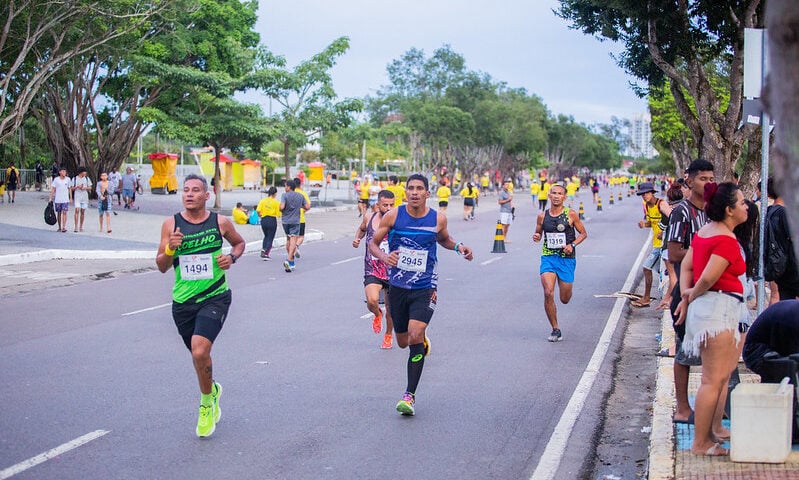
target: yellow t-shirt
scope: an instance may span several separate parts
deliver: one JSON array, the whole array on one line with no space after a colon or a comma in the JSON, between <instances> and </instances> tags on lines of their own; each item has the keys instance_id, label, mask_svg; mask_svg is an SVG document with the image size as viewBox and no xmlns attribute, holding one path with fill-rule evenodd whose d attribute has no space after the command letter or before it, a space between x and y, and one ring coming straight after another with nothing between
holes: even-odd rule
<instances>
[{"instance_id":1,"label":"yellow t-shirt","mask_svg":"<svg viewBox=\"0 0 799 480\"><path fill-rule=\"evenodd\" d=\"M543 186L539 192L538 197L539 201L547 198L551 187L551 184L547 182Z\"/></svg>"},{"instance_id":2,"label":"yellow t-shirt","mask_svg":"<svg viewBox=\"0 0 799 480\"><path fill-rule=\"evenodd\" d=\"M0 184L0 196L4 195L6 190L6 186L4 182L1 186Z\"/></svg>"},{"instance_id":3,"label":"yellow t-shirt","mask_svg":"<svg viewBox=\"0 0 799 480\"><path fill-rule=\"evenodd\" d=\"M282 216L282 213L279 208L280 202L275 198L267 196L267 197L261 199L256 208L258 215L262 218L266 216L276 217L278 218Z\"/></svg>"},{"instance_id":4,"label":"yellow t-shirt","mask_svg":"<svg viewBox=\"0 0 799 480\"><path fill-rule=\"evenodd\" d=\"M646 218L650 223L653 235L653 248L661 248L663 243L663 239L658 237L662 231L659 226L659 223L662 217L659 207L660 199L655 205L651 206L645 203L646 213Z\"/></svg>"},{"instance_id":5,"label":"yellow t-shirt","mask_svg":"<svg viewBox=\"0 0 799 480\"><path fill-rule=\"evenodd\" d=\"M480 183L482 187L488 187L490 183L490 177L487 175L483 175L480 180Z\"/></svg>"},{"instance_id":6,"label":"yellow t-shirt","mask_svg":"<svg viewBox=\"0 0 799 480\"><path fill-rule=\"evenodd\" d=\"M469 188L467 187L463 188L460 193L460 195L464 198L476 198L479 194L479 190L478 188L473 186L471 190L472 190L470 194L469 192Z\"/></svg>"},{"instance_id":7,"label":"yellow t-shirt","mask_svg":"<svg viewBox=\"0 0 799 480\"><path fill-rule=\"evenodd\" d=\"M440 186L436 192L439 202L445 201L448 202L451 194L451 191L449 187L445 186Z\"/></svg>"},{"instance_id":8,"label":"yellow t-shirt","mask_svg":"<svg viewBox=\"0 0 799 480\"><path fill-rule=\"evenodd\" d=\"M389 185L386 189L390 191L394 194L394 207L397 207L403 204L406 198L406 194L404 186L397 184L399 185Z\"/></svg>"},{"instance_id":9,"label":"yellow t-shirt","mask_svg":"<svg viewBox=\"0 0 799 480\"><path fill-rule=\"evenodd\" d=\"M531 183L530 190L530 194L533 196L537 196L539 193L541 189L540 183L535 181Z\"/></svg>"},{"instance_id":10,"label":"yellow t-shirt","mask_svg":"<svg viewBox=\"0 0 799 480\"><path fill-rule=\"evenodd\" d=\"M298 188L294 190L301 194L302 194L305 199L305 203L306 201L310 206L310 199L307 193L303 190L299 188ZM304 208L300 208L300 223L305 223L306 219L305 218L305 210Z\"/></svg>"},{"instance_id":11,"label":"yellow t-shirt","mask_svg":"<svg viewBox=\"0 0 799 480\"><path fill-rule=\"evenodd\" d=\"M371 186L371 182L362 182L361 184L361 188L360 199L364 200L368 200L369 196L369 190Z\"/></svg>"},{"instance_id":12,"label":"yellow t-shirt","mask_svg":"<svg viewBox=\"0 0 799 480\"><path fill-rule=\"evenodd\" d=\"M573 182L569 182L566 187L566 190L567 196L573 196L575 195L577 191L579 186L577 183Z\"/></svg>"},{"instance_id":13,"label":"yellow t-shirt","mask_svg":"<svg viewBox=\"0 0 799 480\"><path fill-rule=\"evenodd\" d=\"M248 215L242 210L238 208L234 208L232 212L233 219L234 223L239 224L248 224Z\"/></svg>"}]
</instances>

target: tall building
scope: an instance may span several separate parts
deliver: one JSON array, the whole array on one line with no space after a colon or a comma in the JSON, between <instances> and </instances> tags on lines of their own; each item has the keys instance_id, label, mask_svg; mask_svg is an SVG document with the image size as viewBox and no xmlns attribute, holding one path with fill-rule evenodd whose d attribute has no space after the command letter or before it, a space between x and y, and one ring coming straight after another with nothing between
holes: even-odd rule
<instances>
[{"instance_id":1,"label":"tall building","mask_svg":"<svg viewBox=\"0 0 799 480\"><path fill-rule=\"evenodd\" d=\"M657 152L653 147L651 141L651 117L649 113L641 113L634 116L630 120L630 129L629 133L630 139L630 144L625 153L629 156L639 158L652 158L656 156Z\"/></svg>"}]
</instances>

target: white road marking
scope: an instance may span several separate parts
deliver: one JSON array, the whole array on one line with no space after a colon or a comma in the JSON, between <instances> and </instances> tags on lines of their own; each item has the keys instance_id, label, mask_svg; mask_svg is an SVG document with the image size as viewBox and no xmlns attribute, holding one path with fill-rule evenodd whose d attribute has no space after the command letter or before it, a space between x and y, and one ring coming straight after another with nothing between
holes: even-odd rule
<instances>
[{"instance_id":1,"label":"white road marking","mask_svg":"<svg viewBox=\"0 0 799 480\"><path fill-rule=\"evenodd\" d=\"M372 318L374 315L370 312L366 314L361 316L360 318L363 319Z\"/></svg>"},{"instance_id":2,"label":"white road marking","mask_svg":"<svg viewBox=\"0 0 799 480\"><path fill-rule=\"evenodd\" d=\"M480 263L480 265L484 266L496 261L500 260L505 257L499 256L497 256L485 261Z\"/></svg>"},{"instance_id":3,"label":"white road marking","mask_svg":"<svg viewBox=\"0 0 799 480\"><path fill-rule=\"evenodd\" d=\"M131 312L123 313L122 316L128 316L149 311L155 310L166 307L172 305L171 301L170 303L167 303L139 310L138 310Z\"/></svg>"},{"instance_id":4,"label":"white road marking","mask_svg":"<svg viewBox=\"0 0 799 480\"><path fill-rule=\"evenodd\" d=\"M337 265L360 259L364 257L360 256L355 256L357 257L352 257L347 259L331 263L331 265Z\"/></svg>"},{"instance_id":5,"label":"white road marking","mask_svg":"<svg viewBox=\"0 0 799 480\"><path fill-rule=\"evenodd\" d=\"M24 461L0 471L0 480L4 480L55 457L65 453L111 432L107 430L96 430L59 446L41 454L30 458Z\"/></svg>"},{"instance_id":6,"label":"white road marking","mask_svg":"<svg viewBox=\"0 0 799 480\"><path fill-rule=\"evenodd\" d=\"M611 312L605 327L592 356L553 433L537 466L530 479L535 480L551 480L556 474L571 433L598 374L599 370L609 348L613 334L621 317L624 305L629 300L625 297L617 299ZM648 252L652 232L644 243L633 266L627 276L621 291L629 291L639 270L644 258Z\"/></svg>"}]
</instances>

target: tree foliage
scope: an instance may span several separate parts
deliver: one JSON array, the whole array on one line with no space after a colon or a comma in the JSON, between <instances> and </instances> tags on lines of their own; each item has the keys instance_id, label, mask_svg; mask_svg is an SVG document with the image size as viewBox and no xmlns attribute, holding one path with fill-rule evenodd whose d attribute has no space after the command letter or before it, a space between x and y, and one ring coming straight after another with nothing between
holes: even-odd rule
<instances>
[{"instance_id":1,"label":"tree foliage","mask_svg":"<svg viewBox=\"0 0 799 480\"><path fill-rule=\"evenodd\" d=\"M89 54L97 48L139 29L154 16L160 14L172 4L173 0L131 0L127 1L85 0L8 0L0 10L3 14L3 26L0 32L0 141L5 140L21 126L31 104L43 86L75 58Z\"/></svg>"},{"instance_id":2,"label":"tree foliage","mask_svg":"<svg viewBox=\"0 0 799 480\"><path fill-rule=\"evenodd\" d=\"M629 73L645 82L647 86L655 89L664 87L669 79L676 107L701 156L713 162L716 167L717 178L729 178L733 167L741 154L743 143L754 135L754 128L746 125L739 127L742 106L743 56L743 33L745 28L762 26L762 5L760 0L728 0L717 2L698 0L658 0L609 2L598 0L560 0L559 15L587 34L623 43L624 49L617 62ZM714 89L712 78L717 71L724 71L728 80L725 95L719 95ZM688 96L695 102L695 108L691 108Z\"/></svg>"},{"instance_id":3,"label":"tree foliage","mask_svg":"<svg viewBox=\"0 0 799 480\"><path fill-rule=\"evenodd\" d=\"M283 143L283 152L286 171L288 174L291 161L292 147L297 148L303 146L309 141L316 141L319 134L348 126L353 120L353 114L362 110L363 104L361 100L355 99L338 100L332 85L330 70L336 63L339 57L349 49L349 38L340 36L321 52L291 68L287 66L285 58L274 54L264 49L259 50L257 69L244 79L242 85L248 88L257 89L276 101L283 108L270 119L272 135Z\"/></svg>"}]
</instances>

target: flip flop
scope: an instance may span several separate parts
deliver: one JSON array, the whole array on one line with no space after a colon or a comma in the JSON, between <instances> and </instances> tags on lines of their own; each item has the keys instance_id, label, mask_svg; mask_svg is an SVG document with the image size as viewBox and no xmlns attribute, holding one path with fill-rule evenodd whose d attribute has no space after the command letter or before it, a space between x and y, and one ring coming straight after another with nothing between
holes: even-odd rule
<instances>
[{"instance_id":1,"label":"flip flop","mask_svg":"<svg viewBox=\"0 0 799 480\"><path fill-rule=\"evenodd\" d=\"M674 357L674 355L670 353L670 348L666 348L658 352L656 355L662 357L670 357L668 358Z\"/></svg>"},{"instance_id":2,"label":"flip flop","mask_svg":"<svg viewBox=\"0 0 799 480\"><path fill-rule=\"evenodd\" d=\"M673 419L673 423L676 424L680 424L693 425L694 423L694 413L692 412L689 416L687 420L683 420Z\"/></svg>"},{"instance_id":3,"label":"flip flop","mask_svg":"<svg viewBox=\"0 0 799 480\"><path fill-rule=\"evenodd\" d=\"M707 456L728 456L730 451L722 447L719 443L716 443L711 447L702 455Z\"/></svg>"},{"instance_id":4,"label":"flip flop","mask_svg":"<svg viewBox=\"0 0 799 480\"><path fill-rule=\"evenodd\" d=\"M631 304L633 307L640 308L646 308L650 306L651 302L651 299L648 303L644 303L639 300L635 300L637 301L632 301Z\"/></svg>"}]
</instances>

